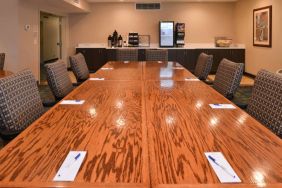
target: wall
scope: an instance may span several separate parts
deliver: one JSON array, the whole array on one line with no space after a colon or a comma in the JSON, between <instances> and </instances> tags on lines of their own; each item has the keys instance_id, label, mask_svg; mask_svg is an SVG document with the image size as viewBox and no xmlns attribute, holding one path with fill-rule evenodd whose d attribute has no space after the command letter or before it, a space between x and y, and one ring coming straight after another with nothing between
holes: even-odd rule
<instances>
[{"instance_id":1,"label":"wall","mask_svg":"<svg viewBox=\"0 0 282 188\"><path fill-rule=\"evenodd\" d=\"M141 34L151 34L151 43L158 43L158 39L159 35L158 26L160 20L173 20L179 22L185 22L187 35L186 38L186 43L207 43L214 42L214 36L223 36L234 37L234 28L233 15L234 3L162 3L161 10L150 11L146 10L145 11L135 10L135 3L96 3L91 5L91 13L87 14L82 14L70 15L69 21L70 27L70 47L73 51L69 53L74 53L75 46L79 43L106 43L108 35L112 33L115 29L123 35L127 35L131 31L135 31Z\"/></svg>"},{"instance_id":2,"label":"wall","mask_svg":"<svg viewBox=\"0 0 282 188\"><path fill-rule=\"evenodd\" d=\"M68 40L68 19L67 14L63 13L55 7L50 5L44 0L10 0L8 1L1 1L0 12L0 26L1 30L0 41L0 51L6 53L5 67L4 68L11 71L15 73L24 69L31 69L34 75L37 80L39 79L39 69L40 65L39 52L39 26L40 16L39 12L42 11L52 13L60 16L64 16L63 25L64 32L62 37L63 41L63 55L64 53L63 59L67 61ZM25 25L30 25L30 29L25 31Z\"/></svg>"},{"instance_id":3,"label":"wall","mask_svg":"<svg viewBox=\"0 0 282 188\"><path fill-rule=\"evenodd\" d=\"M64 49L62 60L67 60L67 48L69 39L68 38L68 34L67 15L63 13L54 6L50 6L47 2L35 0L29 0L21 1L23 0L18 0L19 28L19 32L18 34L20 43L19 44L19 60L17 63L17 68L12 71L15 72L26 68L31 69L35 76L39 81L40 73L40 46L39 35L40 11L51 13L56 15L65 17L65 23L63 23L64 32L62 37L63 45L62 49ZM27 24L31 26L30 30L24 30L24 26Z\"/></svg>"},{"instance_id":4,"label":"wall","mask_svg":"<svg viewBox=\"0 0 282 188\"><path fill-rule=\"evenodd\" d=\"M19 31L18 20L18 9L17 5L18 1L16 0L11 0L7 1L1 1L0 12L0 43L0 52L2 52L6 53L4 69L10 70L14 70L17 66L18 58L18 51L17 47L19 42L18 29Z\"/></svg>"},{"instance_id":5,"label":"wall","mask_svg":"<svg viewBox=\"0 0 282 188\"><path fill-rule=\"evenodd\" d=\"M235 6L235 20L236 32L235 34L237 42L246 44L246 72L256 75L260 69L265 69L270 71L275 72L279 69L282 69L282 56L280 55L282 47L282 34L281 36L282 26L281 22L282 18L282 1L280 0L239 0ZM253 9L262 7L272 5L273 12L272 19L272 48L257 47L253 46Z\"/></svg>"}]
</instances>

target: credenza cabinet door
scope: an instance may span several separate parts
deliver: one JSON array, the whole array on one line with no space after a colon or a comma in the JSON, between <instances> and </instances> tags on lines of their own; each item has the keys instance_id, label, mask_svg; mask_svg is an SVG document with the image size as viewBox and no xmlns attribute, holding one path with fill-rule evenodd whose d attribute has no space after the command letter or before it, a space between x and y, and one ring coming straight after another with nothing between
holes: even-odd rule
<instances>
[{"instance_id":1,"label":"credenza cabinet door","mask_svg":"<svg viewBox=\"0 0 282 188\"><path fill-rule=\"evenodd\" d=\"M195 50L191 49L169 49L168 51L169 57L169 61L174 61L179 63L183 66L190 71L194 72L196 62L195 59L195 53L194 55Z\"/></svg>"},{"instance_id":2,"label":"credenza cabinet door","mask_svg":"<svg viewBox=\"0 0 282 188\"><path fill-rule=\"evenodd\" d=\"M77 48L76 50L77 54L79 52L83 54L84 56L88 67L91 72L95 72L99 69L106 63L107 59L106 49L104 48Z\"/></svg>"},{"instance_id":3,"label":"credenza cabinet door","mask_svg":"<svg viewBox=\"0 0 282 188\"><path fill-rule=\"evenodd\" d=\"M107 61L116 61L117 60L116 57L116 50L114 49L106 49L107 59Z\"/></svg>"},{"instance_id":4,"label":"credenza cabinet door","mask_svg":"<svg viewBox=\"0 0 282 188\"><path fill-rule=\"evenodd\" d=\"M218 48L214 49L168 49L168 60L177 62L184 66L187 69L192 72L194 71L196 64L198 56L203 52L207 54L213 55L213 65L211 70L211 74L215 74L220 63L223 58L226 58L237 63L245 63L245 49L223 49ZM94 48L77 48L77 53L80 52L84 55L89 69L92 72L96 72L100 68L108 61L116 61L116 49ZM138 49L138 61L146 61L145 49Z\"/></svg>"}]
</instances>

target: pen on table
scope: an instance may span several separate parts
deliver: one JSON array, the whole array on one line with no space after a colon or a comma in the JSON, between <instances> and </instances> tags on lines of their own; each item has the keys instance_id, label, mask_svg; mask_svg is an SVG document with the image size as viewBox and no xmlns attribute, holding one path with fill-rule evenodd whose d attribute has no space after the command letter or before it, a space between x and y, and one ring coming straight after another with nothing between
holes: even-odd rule
<instances>
[{"instance_id":1,"label":"pen on table","mask_svg":"<svg viewBox=\"0 0 282 188\"><path fill-rule=\"evenodd\" d=\"M214 157L213 159L213 157L209 155L208 158L218 166L229 175L234 178L236 178L236 176L229 172L228 171L225 167L221 165L217 162L216 161Z\"/></svg>"},{"instance_id":2,"label":"pen on table","mask_svg":"<svg viewBox=\"0 0 282 188\"><path fill-rule=\"evenodd\" d=\"M74 158L74 160L65 167L68 168L78 160L81 154L79 152ZM62 174L58 174L59 178L61 175Z\"/></svg>"},{"instance_id":3,"label":"pen on table","mask_svg":"<svg viewBox=\"0 0 282 188\"><path fill-rule=\"evenodd\" d=\"M82 100L75 100L75 102L80 102Z\"/></svg>"},{"instance_id":4,"label":"pen on table","mask_svg":"<svg viewBox=\"0 0 282 188\"><path fill-rule=\"evenodd\" d=\"M216 106L221 106L221 104L213 104Z\"/></svg>"}]
</instances>

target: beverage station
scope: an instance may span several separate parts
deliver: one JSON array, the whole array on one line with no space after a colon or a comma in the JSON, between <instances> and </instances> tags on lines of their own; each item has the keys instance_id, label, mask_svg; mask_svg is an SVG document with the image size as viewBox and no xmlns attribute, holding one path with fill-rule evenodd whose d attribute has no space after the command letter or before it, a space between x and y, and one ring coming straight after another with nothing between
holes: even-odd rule
<instances>
[{"instance_id":1,"label":"beverage station","mask_svg":"<svg viewBox=\"0 0 282 188\"><path fill-rule=\"evenodd\" d=\"M168 60L178 62L190 71L194 71L195 65L199 54L203 52L213 55L213 64L211 73L215 73L222 58L227 58L232 61L240 63L245 63L245 46L238 44L232 44L232 40L226 37L215 37L214 43L187 43L186 27L186 23L179 23L172 21L159 21L159 43L151 43L151 36L147 34L140 34L137 32L130 32L126 35L118 33L118 31L114 29L113 33L108 36L108 40L106 44L80 43L76 48L76 53L80 52L84 55L90 71L95 72L107 62L116 60L116 49L133 48L138 49L138 61L145 61L145 55L146 49L168 49Z\"/></svg>"}]
</instances>

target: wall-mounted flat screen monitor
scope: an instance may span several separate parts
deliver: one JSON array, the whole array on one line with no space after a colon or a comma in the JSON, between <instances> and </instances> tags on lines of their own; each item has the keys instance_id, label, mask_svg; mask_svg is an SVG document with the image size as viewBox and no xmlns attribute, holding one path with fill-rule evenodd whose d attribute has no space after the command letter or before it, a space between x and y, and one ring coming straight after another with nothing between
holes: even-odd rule
<instances>
[{"instance_id":1,"label":"wall-mounted flat screen monitor","mask_svg":"<svg viewBox=\"0 0 282 188\"><path fill-rule=\"evenodd\" d=\"M160 29L159 27L160 35L160 47L173 47L174 45L174 22L172 21L160 21Z\"/></svg>"}]
</instances>

